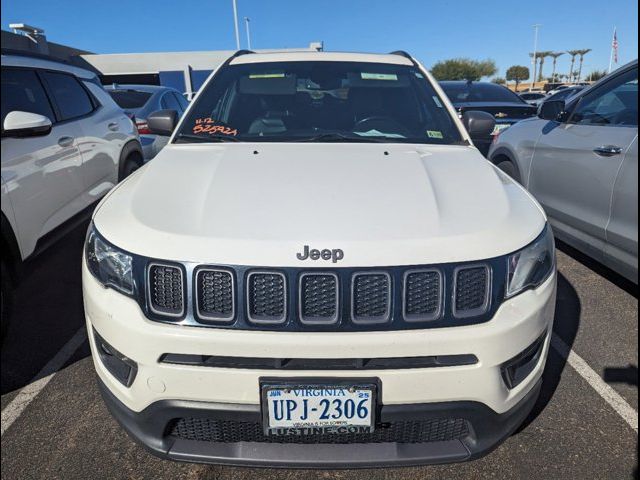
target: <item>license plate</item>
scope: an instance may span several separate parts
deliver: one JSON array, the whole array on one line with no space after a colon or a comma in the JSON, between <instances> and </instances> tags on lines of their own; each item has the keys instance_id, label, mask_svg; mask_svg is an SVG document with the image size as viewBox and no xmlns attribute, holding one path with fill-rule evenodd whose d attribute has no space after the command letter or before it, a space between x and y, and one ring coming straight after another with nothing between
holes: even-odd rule
<instances>
[{"instance_id":1,"label":"license plate","mask_svg":"<svg viewBox=\"0 0 640 480\"><path fill-rule=\"evenodd\" d=\"M491 135L495 135L502 131L503 130L511 126L511 124L496 124L493 131L492 131Z\"/></svg>"},{"instance_id":2,"label":"license plate","mask_svg":"<svg viewBox=\"0 0 640 480\"><path fill-rule=\"evenodd\" d=\"M264 432L268 435L312 435L336 433L369 433L374 431L375 397L375 385L343 384L274 385L263 385L262 390Z\"/></svg>"}]
</instances>

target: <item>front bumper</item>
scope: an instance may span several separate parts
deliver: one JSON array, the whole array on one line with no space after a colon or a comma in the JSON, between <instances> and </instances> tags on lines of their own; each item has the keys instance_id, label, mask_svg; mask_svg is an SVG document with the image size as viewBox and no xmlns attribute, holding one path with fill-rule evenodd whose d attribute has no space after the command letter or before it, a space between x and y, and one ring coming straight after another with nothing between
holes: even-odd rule
<instances>
[{"instance_id":1,"label":"front bumper","mask_svg":"<svg viewBox=\"0 0 640 480\"><path fill-rule=\"evenodd\" d=\"M384 424L404 420L437 420L443 418L462 418L471 426L465 438L425 443L373 443L337 444L314 444L239 442L229 443L181 439L166 434L175 419L186 417L207 418L238 422L259 422L261 417L260 406L249 404L227 404L173 400L163 400L150 405L141 412L131 411L99 380L100 391L109 410L127 432L157 457L179 461L235 465L292 468L358 468L382 466L405 466L466 461L482 457L494 449L520 426L534 406L541 388L540 378L524 397L508 412L498 414L479 402L444 402L423 404L385 405L380 410L380 422Z\"/></svg>"},{"instance_id":2,"label":"front bumper","mask_svg":"<svg viewBox=\"0 0 640 480\"><path fill-rule=\"evenodd\" d=\"M89 331L95 331L116 350L137 364L137 373L130 386L123 385L107 370L97 355L94 335L89 335L95 365L106 402L113 414L133 436L157 454L177 460L237 464L313 467L337 467L432 463L467 460L487 453L520 424L534 404L547 354L555 307L556 275L552 275L543 285L504 302L490 321L474 325L433 329L360 332L284 332L213 329L162 324L148 320L135 301L100 285L83 265L83 286L86 318ZM263 442L205 442L172 437L167 429L173 419L183 416L226 418L244 422L260 417L260 378L267 377L377 378L382 386L379 398L381 422L390 422L398 419L463 418L469 423L468 436L452 440L423 443L400 442L337 444L283 444ZM473 355L479 360L474 364L431 368L396 368L376 370L301 370L295 371L166 364L159 360L166 353L236 357L312 359ZM507 388L500 367L535 342L546 331L541 356L530 374L514 388Z\"/></svg>"}]
</instances>

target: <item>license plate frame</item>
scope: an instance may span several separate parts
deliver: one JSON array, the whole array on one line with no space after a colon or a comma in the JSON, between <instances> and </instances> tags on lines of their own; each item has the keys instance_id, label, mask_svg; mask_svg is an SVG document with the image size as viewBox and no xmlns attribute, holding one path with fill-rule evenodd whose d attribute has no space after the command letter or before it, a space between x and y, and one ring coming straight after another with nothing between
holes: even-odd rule
<instances>
[{"instance_id":1,"label":"license plate frame","mask_svg":"<svg viewBox=\"0 0 640 480\"><path fill-rule=\"evenodd\" d=\"M357 426L359 433L374 433L377 420L379 416L381 384L379 378L319 378L315 377L295 378L285 377L287 378L261 378L259 384L261 403L261 414L263 433L267 436L280 436L293 435L298 436L318 434L316 429L323 429L322 434L339 433L330 431L337 427L328 426L312 427L270 427L269 421L268 392L275 389L326 388L353 388L371 391L370 416L370 423L367 427ZM309 431L315 427L316 431Z\"/></svg>"}]
</instances>

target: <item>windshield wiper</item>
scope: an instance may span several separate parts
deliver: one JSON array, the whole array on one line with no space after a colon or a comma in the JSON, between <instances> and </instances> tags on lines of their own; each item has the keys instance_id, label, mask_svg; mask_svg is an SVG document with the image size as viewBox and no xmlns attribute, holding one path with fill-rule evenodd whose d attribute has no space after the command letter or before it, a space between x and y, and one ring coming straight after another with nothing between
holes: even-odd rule
<instances>
[{"instance_id":1,"label":"windshield wiper","mask_svg":"<svg viewBox=\"0 0 640 480\"><path fill-rule=\"evenodd\" d=\"M325 133L314 136L303 138L294 141L301 142L341 142L364 143L385 143L388 141L384 138L364 137L359 136L355 137L349 136L339 133Z\"/></svg>"},{"instance_id":2,"label":"windshield wiper","mask_svg":"<svg viewBox=\"0 0 640 480\"><path fill-rule=\"evenodd\" d=\"M227 142L241 142L238 138L231 136L213 135L203 136L192 134L181 133L176 136L175 143L188 143L193 142L204 143Z\"/></svg>"}]
</instances>

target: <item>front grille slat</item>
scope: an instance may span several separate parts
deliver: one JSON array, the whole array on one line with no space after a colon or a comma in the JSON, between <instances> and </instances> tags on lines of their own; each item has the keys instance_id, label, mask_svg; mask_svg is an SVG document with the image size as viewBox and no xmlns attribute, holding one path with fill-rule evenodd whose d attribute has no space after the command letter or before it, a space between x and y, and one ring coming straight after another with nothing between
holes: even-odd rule
<instances>
[{"instance_id":1,"label":"front grille slat","mask_svg":"<svg viewBox=\"0 0 640 480\"><path fill-rule=\"evenodd\" d=\"M469 423L463 418L442 418L419 420L389 422L378 425L372 433L358 433L303 435L291 435L277 436L264 434L262 424L258 422L191 417L177 419L169 428L169 435L178 438L206 442L232 443L245 442L299 444L340 444L363 443L421 443L456 440L462 440L470 434Z\"/></svg>"},{"instance_id":2,"label":"front grille slat","mask_svg":"<svg viewBox=\"0 0 640 480\"><path fill-rule=\"evenodd\" d=\"M490 271L487 265L477 265L479 266L464 267L456 270L454 282L454 304L453 309L455 317L462 318L470 316L479 315L486 312L489 306L490 290Z\"/></svg>"},{"instance_id":3,"label":"front grille slat","mask_svg":"<svg viewBox=\"0 0 640 480\"><path fill-rule=\"evenodd\" d=\"M247 298L248 318L251 322L256 323L278 324L286 321L287 307L286 278L284 274L277 272L252 272L248 275L247 282Z\"/></svg>"},{"instance_id":4,"label":"front grille slat","mask_svg":"<svg viewBox=\"0 0 640 480\"><path fill-rule=\"evenodd\" d=\"M404 278L404 285L403 312L405 320L410 322L434 320L440 316L442 308L442 296L443 284L441 271L435 270L415 270L406 272Z\"/></svg>"},{"instance_id":5,"label":"front grille slat","mask_svg":"<svg viewBox=\"0 0 640 480\"><path fill-rule=\"evenodd\" d=\"M179 266L168 265L157 263L151 263L148 269L148 284L149 306L152 311L156 314L171 317L181 317L184 313L185 298L184 289L184 278L183 271Z\"/></svg>"},{"instance_id":6,"label":"front grille slat","mask_svg":"<svg viewBox=\"0 0 640 480\"><path fill-rule=\"evenodd\" d=\"M352 305L352 321L355 323L368 324L383 323L388 321L390 317L391 297L391 278L389 274L385 272L373 272L371 273L357 273L353 275L352 284L352 293L351 297Z\"/></svg>"},{"instance_id":7,"label":"front grille slat","mask_svg":"<svg viewBox=\"0 0 640 480\"><path fill-rule=\"evenodd\" d=\"M234 299L234 281L232 273L226 270L205 268L201 268L196 273L195 289L196 293L196 306L198 317L205 320L224 321L228 321L233 320L235 312Z\"/></svg>"},{"instance_id":8,"label":"front grille slat","mask_svg":"<svg viewBox=\"0 0 640 480\"><path fill-rule=\"evenodd\" d=\"M332 324L338 321L338 308L339 303L338 280L337 275L330 273L317 274L305 273L300 276L299 289L300 319L302 323L309 324Z\"/></svg>"}]
</instances>

